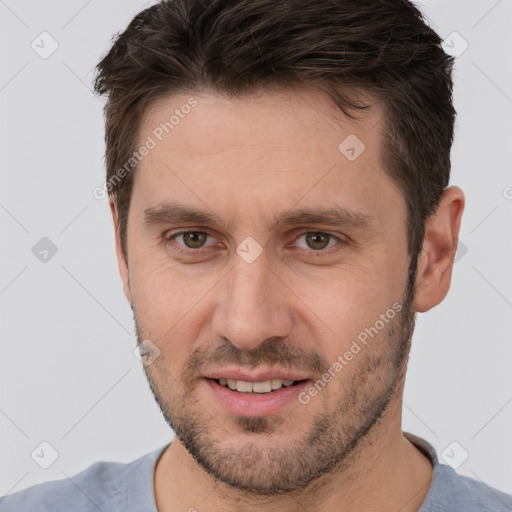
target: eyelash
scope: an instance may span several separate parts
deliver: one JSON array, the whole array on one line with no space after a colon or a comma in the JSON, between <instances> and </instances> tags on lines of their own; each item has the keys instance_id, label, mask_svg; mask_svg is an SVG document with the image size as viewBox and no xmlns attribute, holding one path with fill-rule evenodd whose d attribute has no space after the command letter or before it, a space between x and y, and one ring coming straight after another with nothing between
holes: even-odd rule
<instances>
[{"instance_id":1,"label":"eyelash","mask_svg":"<svg viewBox=\"0 0 512 512\"><path fill-rule=\"evenodd\" d=\"M347 240L327 231L311 230L306 230L297 234L296 240L302 236L308 234L319 234L328 236L335 239L338 243L327 249L320 249L315 251L314 249L300 249L308 252L310 257L320 257L331 254L333 248L339 246L343 246L347 244ZM170 234L164 235L164 242L167 243L173 241L181 235L189 233L202 233L214 238L212 234L204 230L191 230L189 229ZM208 250L201 248L197 249L185 249L178 244L172 249L183 255L196 255L200 256Z\"/></svg>"}]
</instances>

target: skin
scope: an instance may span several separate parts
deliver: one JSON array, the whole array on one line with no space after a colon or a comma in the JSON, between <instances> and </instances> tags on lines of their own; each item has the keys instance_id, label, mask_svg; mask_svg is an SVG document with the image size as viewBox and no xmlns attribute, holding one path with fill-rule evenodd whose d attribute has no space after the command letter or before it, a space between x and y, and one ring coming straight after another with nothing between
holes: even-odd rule
<instances>
[{"instance_id":1,"label":"skin","mask_svg":"<svg viewBox=\"0 0 512 512\"><path fill-rule=\"evenodd\" d=\"M175 95L157 101L140 126L141 142L192 96L199 104L141 161L136 172L128 221L127 258L122 254L118 231L116 237L117 256L125 293L134 312L138 340L151 339L161 353L144 371L157 401L177 436L156 465L154 488L158 511L242 511L314 511L363 510L417 511L427 494L432 474L431 462L403 436L401 428L402 398L408 350L416 312L424 312L440 303L448 291L464 201L463 191L456 187L446 189L436 213L427 221L423 249L419 256L414 295L406 297L410 257L407 251L406 202L382 167L379 154L382 112L377 103L357 121L345 118L323 93L312 89L296 89L228 99L207 92ZM238 364L250 371L257 367L295 369L316 381L349 347L358 334L374 324L395 302L404 307L307 405L294 401L275 414L257 418L237 417L227 412L216 400L203 377L207 371ZM317 210L339 206L372 219L366 226L311 224L271 226L272 215L301 208ZM217 219L214 225L163 222L147 225L144 211L171 200L209 212ZM337 148L349 134L355 134L367 147L355 161L349 161ZM262 247L262 254L249 264L235 250L250 235ZM209 232L203 244L181 237L166 242L165 237L183 230ZM306 233L332 233L320 250ZM113 220L117 227L116 204L111 204Z\"/></svg>"}]
</instances>

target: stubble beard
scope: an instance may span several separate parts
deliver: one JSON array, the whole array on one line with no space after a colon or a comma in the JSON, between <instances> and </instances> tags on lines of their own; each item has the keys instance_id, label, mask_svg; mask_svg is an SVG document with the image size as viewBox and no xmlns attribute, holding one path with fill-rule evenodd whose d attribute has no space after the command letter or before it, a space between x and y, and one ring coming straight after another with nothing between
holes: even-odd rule
<instances>
[{"instance_id":1,"label":"stubble beard","mask_svg":"<svg viewBox=\"0 0 512 512\"><path fill-rule=\"evenodd\" d=\"M410 266L407 284L400 313L334 378L329 385L337 385L334 406L316 414L309 427L303 426L304 434L301 439L292 443L282 441L287 430L298 427L283 415L260 417L235 417L229 429L223 429L198 401L194 394L195 386L185 378L179 386L164 368L165 362L161 356L158 362L144 368L151 391L167 422L192 457L212 477L244 495L272 496L304 489L321 477L330 473L343 471L351 466L365 446L371 444L374 431L391 401L397 398L405 373L415 321L413 304L416 264ZM252 439L240 446L226 446L226 430ZM144 329L134 314L138 342L142 342ZM249 361L255 367L259 362L244 356L244 361ZM291 361L282 359L283 366L289 365ZM278 435L280 442L269 442ZM196 359L188 368L199 365ZM269 357L274 363L280 359ZM298 402L295 407L306 407ZM322 391L314 400L321 398Z\"/></svg>"}]
</instances>

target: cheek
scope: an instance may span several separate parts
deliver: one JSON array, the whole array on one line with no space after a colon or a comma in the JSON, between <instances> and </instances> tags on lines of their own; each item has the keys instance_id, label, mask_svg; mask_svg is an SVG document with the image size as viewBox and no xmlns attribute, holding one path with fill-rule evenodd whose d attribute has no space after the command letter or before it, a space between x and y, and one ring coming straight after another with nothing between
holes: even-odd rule
<instances>
[{"instance_id":1,"label":"cheek","mask_svg":"<svg viewBox=\"0 0 512 512\"><path fill-rule=\"evenodd\" d=\"M139 322L149 337L153 336L155 340L162 342L176 337L182 340L193 339L200 324L197 316L203 314L203 309L208 297L208 291L213 289L217 280L213 275L204 275L195 279L185 275L166 259L152 256L134 258L130 268L130 283L133 305Z\"/></svg>"},{"instance_id":2,"label":"cheek","mask_svg":"<svg viewBox=\"0 0 512 512\"><path fill-rule=\"evenodd\" d=\"M382 260L378 263L360 262L356 265L333 271L320 279L306 280L295 277L294 290L307 306L309 313L303 310L317 327L317 334L323 332L321 343L326 358L331 362L351 348L353 341L364 337L369 328L374 332L376 322L379 339L383 331L382 314L386 327L396 315L396 309L402 302L406 284L406 269L394 265L389 261Z\"/></svg>"}]
</instances>

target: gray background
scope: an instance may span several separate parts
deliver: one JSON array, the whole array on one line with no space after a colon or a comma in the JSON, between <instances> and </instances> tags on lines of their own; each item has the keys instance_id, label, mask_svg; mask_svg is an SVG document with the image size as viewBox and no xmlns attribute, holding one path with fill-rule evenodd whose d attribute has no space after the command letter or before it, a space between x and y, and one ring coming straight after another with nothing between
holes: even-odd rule
<instances>
[{"instance_id":1,"label":"gray background","mask_svg":"<svg viewBox=\"0 0 512 512\"><path fill-rule=\"evenodd\" d=\"M115 32L122 30L137 12L150 3L133 0L47 2L0 0L0 35L3 51L0 71L1 153L0 224L1 236L0 313L1 343L0 376L0 496L43 481L69 477L97 460L130 461L169 442L172 434L153 400L139 362L134 355L135 340L131 311L123 294L115 258L113 232L107 201L94 199L92 190L104 181L102 103L91 94L92 71ZM455 105L458 112L452 181L464 189L467 200L452 287L447 299L437 308L418 317L404 399L404 429L428 439L458 471L512 494L512 385L511 378L512 258L511 229L512 201L511 145L512 95L512 0L422 1L420 7L457 58L455 73ZM39 466L52 462L53 449L40 443L47 441L59 456L46 470ZM50 56L40 54L51 50L55 39L59 48ZM44 237L58 249L53 253Z\"/></svg>"}]
</instances>

